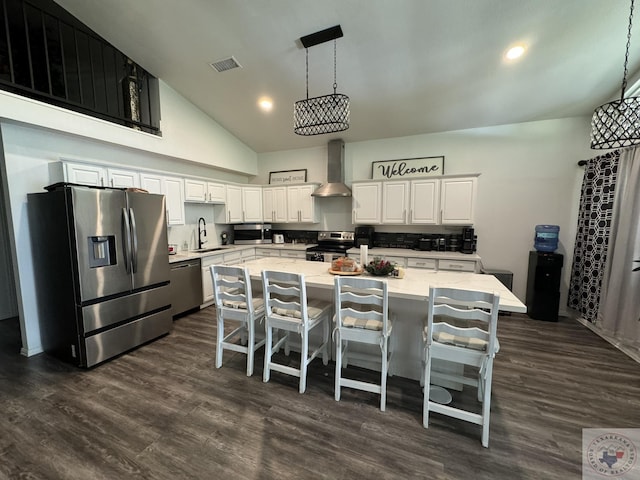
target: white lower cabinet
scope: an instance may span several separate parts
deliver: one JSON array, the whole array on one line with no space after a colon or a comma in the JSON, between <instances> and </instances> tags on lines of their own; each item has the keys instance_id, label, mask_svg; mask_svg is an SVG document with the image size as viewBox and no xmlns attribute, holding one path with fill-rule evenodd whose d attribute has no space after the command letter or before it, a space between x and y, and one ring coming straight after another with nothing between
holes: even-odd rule
<instances>
[{"instance_id":1,"label":"white lower cabinet","mask_svg":"<svg viewBox=\"0 0 640 480\"><path fill-rule=\"evenodd\" d=\"M305 260L306 258L306 251L285 250L281 250L283 251L280 251L280 256L283 257L299 259Z\"/></svg>"},{"instance_id":2,"label":"white lower cabinet","mask_svg":"<svg viewBox=\"0 0 640 480\"><path fill-rule=\"evenodd\" d=\"M437 268L437 259L415 258L407 258L407 268L416 268L436 270Z\"/></svg>"},{"instance_id":3,"label":"white lower cabinet","mask_svg":"<svg viewBox=\"0 0 640 480\"><path fill-rule=\"evenodd\" d=\"M457 271L468 272L476 272L476 262L467 260L438 260L438 269L441 270Z\"/></svg>"},{"instance_id":4,"label":"white lower cabinet","mask_svg":"<svg viewBox=\"0 0 640 480\"><path fill-rule=\"evenodd\" d=\"M256 258L274 257L278 257L280 256L280 252L278 250L274 249L260 248L256 248Z\"/></svg>"},{"instance_id":5,"label":"white lower cabinet","mask_svg":"<svg viewBox=\"0 0 640 480\"><path fill-rule=\"evenodd\" d=\"M203 306L207 306L213 303L214 299L214 294L213 283L210 271L210 265L223 264L223 255L219 254L217 255L206 256L201 258L202 275L203 297Z\"/></svg>"}]
</instances>

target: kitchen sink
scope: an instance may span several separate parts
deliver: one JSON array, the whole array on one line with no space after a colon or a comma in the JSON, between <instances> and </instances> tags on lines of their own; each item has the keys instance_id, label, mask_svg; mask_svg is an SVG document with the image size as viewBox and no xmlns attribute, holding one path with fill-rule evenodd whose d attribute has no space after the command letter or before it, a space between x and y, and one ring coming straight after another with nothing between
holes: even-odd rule
<instances>
[{"instance_id":1,"label":"kitchen sink","mask_svg":"<svg viewBox=\"0 0 640 480\"><path fill-rule=\"evenodd\" d=\"M227 249L229 247L213 247L211 248L204 248L191 250L191 252L196 253L204 253L218 251Z\"/></svg>"}]
</instances>

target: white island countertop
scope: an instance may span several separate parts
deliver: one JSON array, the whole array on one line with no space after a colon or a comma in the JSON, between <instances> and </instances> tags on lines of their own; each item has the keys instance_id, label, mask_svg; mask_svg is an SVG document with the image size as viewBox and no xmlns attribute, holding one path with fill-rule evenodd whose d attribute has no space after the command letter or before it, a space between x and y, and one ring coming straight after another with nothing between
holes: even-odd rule
<instances>
[{"instance_id":1,"label":"white island countertop","mask_svg":"<svg viewBox=\"0 0 640 480\"><path fill-rule=\"evenodd\" d=\"M499 309L508 312L526 313L526 306L506 287L492 275L461 272L428 270L407 268L403 279L387 277L390 298L428 301L429 286L457 288L495 293L500 294ZM330 263L316 262L286 258L271 257L246 262L242 265L249 269L250 275L255 279L260 278L261 272L266 269L304 274L307 285L314 287L332 289L334 284L334 276L329 271Z\"/></svg>"}]
</instances>

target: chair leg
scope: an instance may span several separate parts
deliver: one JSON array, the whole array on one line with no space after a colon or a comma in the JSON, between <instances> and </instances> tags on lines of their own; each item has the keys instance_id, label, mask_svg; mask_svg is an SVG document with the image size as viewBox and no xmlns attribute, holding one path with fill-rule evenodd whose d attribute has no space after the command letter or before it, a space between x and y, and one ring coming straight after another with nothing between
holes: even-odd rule
<instances>
[{"instance_id":1,"label":"chair leg","mask_svg":"<svg viewBox=\"0 0 640 480\"><path fill-rule=\"evenodd\" d=\"M385 339L381 347L382 358L381 379L381 394L380 407L381 411L385 412L386 400L386 386L387 382L388 362L388 354L387 350L388 348L388 339Z\"/></svg>"},{"instance_id":2,"label":"chair leg","mask_svg":"<svg viewBox=\"0 0 640 480\"><path fill-rule=\"evenodd\" d=\"M328 317L323 324L323 341L324 343L322 356L323 364L327 367L329 360L329 354L328 350L329 346L330 328L329 324L330 320Z\"/></svg>"},{"instance_id":3,"label":"chair leg","mask_svg":"<svg viewBox=\"0 0 640 480\"><path fill-rule=\"evenodd\" d=\"M254 368L254 356L255 334L255 327L253 319L248 319L247 326L248 333L247 356L247 376L252 376Z\"/></svg>"},{"instance_id":4,"label":"chair leg","mask_svg":"<svg viewBox=\"0 0 640 480\"><path fill-rule=\"evenodd\" d=\"M306 388L306 381L308 361L309 335L307 331L303 331L301 335L301 346L300 369L300 374L299 391L301 394L305 392Z\"/></svg>"},{"instance_id":5,"label":"chair leg","mask_svg":"<svg viewBox=\"0 0 640 480\"><path fill-rule=\"evenodd\" d=\"M484 396L483 394L482 417L482 443L483 447L488 448L489 438L490 416L491 389L492 375L492 362L488 361L487 369L483 386Z\"/></svg>"},{"instance_id":6,"label":"chair leg","mask_svg":"<svg viewBox=\"0 0 640 480\"><path fill-rule=\"evenodd\" d=\"M265 350L264 361L263 378L263 382L267 383L270 379L270 364L272 353L272 329L267 320L265 323Z\"/></svg>"},{"instance_id":7,"label":"chair leg","mask_svg":"<svg viewBox=\"0 0 640 480\"><path fill-rule=\"evenodd\" d=\"M218 315L217 322L217 328L216 351L216 368L221 368L222 364L223 348L222 344L224 337L224 321L221 315Z\"/></svg>"},{"instance_id":8,"label":"chair leg","mask_svg":"<svg viewBox=\"0 0 640 480\"><path fill-rule=\"evenodd\" d=\"M334 389L335 393L335 400L338 401L340 400L341 392L341 381L342 359L342 341L340 337L340 331L336 330L335 334L336 344L336 356L335 379L335 385Z\"/></svg>"},{"instance_id":9,"label":"chair leg","mask_svg":"<svg viewBox=\"0 0 640 480\"><path fill-rule=\"evenodd\" d=\"M424 428L428 428L429 414L429 403L430 383L431 363L431 359L429 354L425 348L425 363L423 379L424 388L423 397L423 424Z\"/></svg>"}]
</instances>

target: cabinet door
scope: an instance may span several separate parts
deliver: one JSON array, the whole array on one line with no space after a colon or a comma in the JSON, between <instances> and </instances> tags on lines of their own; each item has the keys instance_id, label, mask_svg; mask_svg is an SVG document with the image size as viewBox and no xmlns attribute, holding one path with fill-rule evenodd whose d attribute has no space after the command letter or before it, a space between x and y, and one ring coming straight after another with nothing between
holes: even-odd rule
<instances>
[{"instance_id":1,"label":"cabinet door","mask_svg":"<svg viewBox=\"0 0 640 480\"><path fill-rule=\"evenodd\" d=\"M207 182L207 201L213 203L225 203L226 199L226 185L212 182Z\"/></svg>"},{"instance_id":2,"label":"cabinet door","mask_svg":"<svg viewBox=\"0 0 640 480\"><path fill-rule=\"evenodd\" d=\"M263 221L262 192L262 187L242 187L243 220L245 222L255 222L259 223Z\"/></svg>"},{"instance_id":3,"label":"cabinet door","mask_svg":"<svg viewBox=\"0 0 640 480\"><path fill-rule=\"evenodd\" d=\"M409 195L409 182L405 181L399 182L384 182L382 188L382 218L381 220L383 224L405 224L407 221L407 215Z\"/></svg>"},{"instance_id":4,"label":"cabinet door","mask_svg":"<svg viewBox=\"0 0 640 480\"><path fill-rule=\"evenodd\" d=\"M416 180L411 182L411 187L409 217L409 223L416 224L437 224L440 205L440 180L436 179L427 179L425 180Z\"/></svg>"},{"instance_id":5,"label":"cabinet door","mask_svg":"<svg viewBox=\"0 0 640 480\"><path fill-rule=\"evenodd\" d=\"M474 217L477 177L466 177L464 178L441 179L441 224L470 225L474 224Z\"/></svg>"},{"instance_id":6,"label":"cabinet door","mask_svg":"<svg viewBox=\"0 0 640 480\"><path fill-rule=\"evenodd\" d=\"M161 175L157 175L145 173L140 173L141 188L146 189L149 193L160 194L164 194L163 186L162 177Z\"/></svg>"},{"instance_id":7,"label":"cabinet door","mask_svg":"<svg viewBox=\"0 0 640 480\"><path fill-rule=\"evenodd\" d=\"M214 294L213 283L211 275L209 266L205 267L202 267L202 277L203 299L203 305L214 301Z\"/></svg>"},{"instance_id":8,"label":"cabinet door","mask_svg":"<svg viewBox=\"0 0 640 480\"><path fill-rule=\"evenodd\" d=\"M163 177L163 190L166 198L167 218L168 225L181 225L185 224L185 200L183 183L183 179L175 177Z\"/></svg>"},{"instance_id":9,"label":"cabinet door","mask_svg":"<svg viewBox=\"0 0 640 480\"><path fill-rule=\"evenodd\" d=\"M192 202L207 202L207 185L205 181L196 180L190 179L184 179L185 188L185 201Z\"/></svg>"},{"instance_id":10,"label":"cabinet door","mask_svg":"<svg viewBox=\"0 0 640 480\"><path fill-rule=\"evenodd\" d=\"M109 186L116 188L140 188L140 180L139 173L135 171L124 170L108 168L107 173Z\"/></svg>"},{"instance_id":11,"label":"cabinet door","mask_svg":"<svg viewBox=\"0 0 640 480\"><path fill-rule=\"evenodd\" d=\"M285 223L287 220L287 194L286 187L265 187L263 190L263 221L274 223Z\"/></svg>"},{"instance_id":12,"label":"cabinet door","mask_svg":"<svg viewBox=\"0 0 640 480\"><path fill-rule=\"evenodd\" d=\"M243 218L242 191L241 187L233 185L227 185L227 199L226 204L227 218L226 223L243 223Z\"/></svg>"},{"instance_id":13,"label":"cabinet door","mask_svg":"<svg viewBox=\"0 0 640 480\"><path fill-rule=\"evenodd\" d=\"M67 182L85 185L96 186L107 186L107 173L105 168L92 165L65 163L66 179Z\"/></svg>"},{"instance_id":14,"label":"cabinet door","mask_svg":"<svg viewBox=\"0 0 640 480\"><path fill-rule=\"evenodd\" d=\"M354 224L379 224L381 219L381 205L382 195L380 182L372 182L368 183L362 183L352 184L352 205L353 211L352 215Z\"/></svg>"},{"instance_id":15,"label":"cabinet door","mask_svg":"<svg viewBox=\"0 0 640 480\"><path fill-rule=\"evenodd\" d=\"M315 223L319 220L316 217L316 211L315 207L316 197L311 196L313 192L317 188L317 184L312 184L308 185L303 185L296 187L298 191L298 203L300 211L300 221L307 223Z\"/></svg>"}]
</instances>

